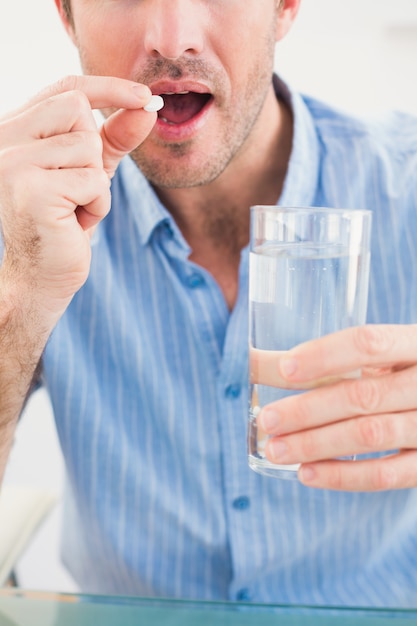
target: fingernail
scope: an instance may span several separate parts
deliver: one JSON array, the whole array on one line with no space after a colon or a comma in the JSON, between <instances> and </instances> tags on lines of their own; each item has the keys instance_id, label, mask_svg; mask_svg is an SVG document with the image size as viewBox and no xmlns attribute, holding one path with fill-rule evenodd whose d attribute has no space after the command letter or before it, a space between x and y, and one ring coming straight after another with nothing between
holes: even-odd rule
<instances>
[{"instance_id":1,"label":"fingernail","mask_svg":"<svg viewBox=\"0 0 417 626\"><path fill-rule=\"evenodd\" d=\"M262 410L258 418L261 428L266 432L273 432L277 429L279 422L279 416L276 411L270 408L266 407L262 409Z\"/></svg>"},{"instance_id":2,"label":"fingernail","mask_svg":"<svg viewBox=\"0 0 417 626\"><path fill-rule=\"evenodd\" d=\"M316 473L312 466L306 466L302 465L299 471L299 477L301 481L305 483L312 482L316 475Z\"/></svg>"},{"instance_id":3,"label":"fingernail","mask_svg":"<svg viewBox=\"0 0 417 626\"><path fill-rule=\"evenodd\" d=\"M280 362L280 366L281 374L286 378L288 378L294 375L297 369L297 362L295 358L291 357L285 357L285 356L281 358Z\"/></svg>"},{"instance_id":4,"label":"fingernail","mask_svg":"<svg viewBox=\"0 0 417 626\"><path fill-rule=\"evenodd\" d=\"M270 454L273 460L276 461L282 460L282 458L288 453L288 446L284 441L278 440L269 442L268 446Z\"/></svg>"},{"instance_id":5,"label":"fingernail","mask_svg":"<svg viewBox=\"0 0 417 626\"><path fill-rule=\"evenodd\" d=\"M152 95L150 89L146 85L140 84L134 84L132 88L133 93L140 99L143 100L149 99Z\"/></svg>"}]
</instances>

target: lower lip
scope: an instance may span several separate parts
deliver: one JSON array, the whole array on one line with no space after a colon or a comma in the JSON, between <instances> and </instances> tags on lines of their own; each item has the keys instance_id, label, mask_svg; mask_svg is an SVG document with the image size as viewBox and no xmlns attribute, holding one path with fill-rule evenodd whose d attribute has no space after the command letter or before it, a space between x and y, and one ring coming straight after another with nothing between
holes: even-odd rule
<instances>
[{"instance_id":1,"label":"lower lip","mask_svg":"<svg viewBox=\"0 0 417 626\"><path fill-rule=\"evenodd\" d=\"M157 121L154 127L153 131L161 140L168 142L177 142L190 139L202 128L211 109L213 102L213 97L205 105L199 113L186 122L179 124L171 124L158 117ZM163 108L161 111L163 115Z\"/></svg>"}]
</instances>

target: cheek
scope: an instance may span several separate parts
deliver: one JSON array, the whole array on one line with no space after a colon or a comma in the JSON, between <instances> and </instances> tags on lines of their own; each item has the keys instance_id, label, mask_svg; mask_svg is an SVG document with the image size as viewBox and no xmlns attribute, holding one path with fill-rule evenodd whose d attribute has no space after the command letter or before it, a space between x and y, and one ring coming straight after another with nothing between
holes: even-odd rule
<instances>
[{"instance_id":1,"label":"cheek","mask_svg":"<svg viewBox=\"0 0 417 626\"><path fill-rule=\"evenodd\" d=\"M81 63L84 71L89 74L108 75L124 78L133 78L135 65L139 54L138 42L140 42L140 35L126 23L126 18L110 16L105 13L98 18L95 14L94 19L89 19L81 17L76 26L76 43L80 56ZM78 23L81 28L77 28Z\"/></svg>"},{"instance_id":2,"label":"cheek","mask_svg":"<svg viewBox=\"0 0 417 626\"><path fill-rule=\"evenodd\" d=\"M82 41L78 41L78 48L83 69L87 74L106 75L124 78L131 78L134 74L132 67L134 64L132 60L127 48L121 48L119 40L115 41L109 37L104 40L102 33L95 36L90 35L86 44Z\"/></svg>"},{"instance_id":3,"label":"cheek","mask_svg":"<svg viewBox=\"0 0 417 626\"><path fill-rule=\"evenodd\" d=\"M233 75L240 82L244 82L252 72L251 68L255 66L269 66L270 59L274 57L275 45L275 20L272 14L267 16L257 8L248 15L244 15L239 19L225 25L222 38L216 38L216 51L222 50L219 55L228 74Z\"/></svg>"}]
</instances>

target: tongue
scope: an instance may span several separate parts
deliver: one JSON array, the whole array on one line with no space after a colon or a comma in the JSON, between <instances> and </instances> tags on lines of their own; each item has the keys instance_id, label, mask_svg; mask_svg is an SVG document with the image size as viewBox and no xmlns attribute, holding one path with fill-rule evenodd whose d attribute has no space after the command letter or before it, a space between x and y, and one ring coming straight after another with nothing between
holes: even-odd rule
<instances>
[{"instance_id":1,"label":"tongue","mask_svg":"<svg viewBox=\"0 0 417 626\"><path fill-rule=\"evenodd\" d=\"M191 92L187 94L179 94L169 95L163 94L164 106L159 112L159 117L164 118L168 123L177 124L185 123L199 113L209 98L209 94L200 94Z\"/></svg>"}]
</instances>

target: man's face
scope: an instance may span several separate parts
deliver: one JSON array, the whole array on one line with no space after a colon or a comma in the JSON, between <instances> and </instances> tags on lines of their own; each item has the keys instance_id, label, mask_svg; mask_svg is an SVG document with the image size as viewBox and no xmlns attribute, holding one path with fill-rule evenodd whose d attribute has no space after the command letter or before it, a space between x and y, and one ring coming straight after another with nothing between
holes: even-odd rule
<instances>
[{"instance_id":1,"label":"man's face","mask_svg":"<svg viewBox=\"0 0 417 626\"><path fill-rule=\"evenodd\" d=\"M84 71L89 74L123 77L148 85L153 93L162 95L166 105L159 113L158 121L146 141L134 151L133 157L147 178L158 187L186 187L205 184L218 177L251 141L262 125L266 130L265 100L270 91L278 14L276 0L153 0L71 0L74 35Z\"/></svg>"}]
</instances>

